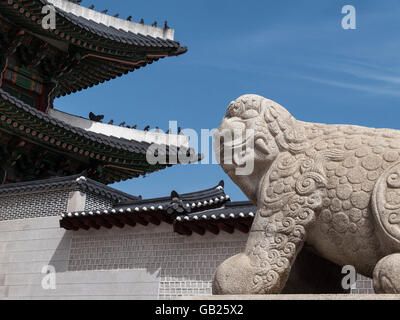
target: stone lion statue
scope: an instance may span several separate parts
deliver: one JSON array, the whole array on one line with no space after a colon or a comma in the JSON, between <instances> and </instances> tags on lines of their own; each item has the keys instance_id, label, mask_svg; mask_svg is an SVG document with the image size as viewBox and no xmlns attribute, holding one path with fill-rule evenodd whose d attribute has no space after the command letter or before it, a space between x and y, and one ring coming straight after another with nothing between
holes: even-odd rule
<instances>
[{"instance_id":1,"label":"stone lion statue","mask_svg":"<svg viewBox=\"0 0 400 320\"><path fill-rule=\"evenodd\" d=\"M305 244L312 247L318 255L340 266L351 265L361 274L373 278L375 291L379 293L400 293L400 131L345 125L331 125L308 123L296 120L287 110L275 102L256 95L245 95L230 104L227 113L215 134L215 151L224 170L259 209L250 232L245 252L231 258L218 267L213 284L213 294L278 294L282 292L297 256ZM237 175L237 169L244 164L234 156L225 161L224 154L238 151L254 158L254 170L246 175ZM252 131L253 146L247 144L248 137L240 141L221 142L222 132L229 130Z\"/></svg>"}]
</instances>

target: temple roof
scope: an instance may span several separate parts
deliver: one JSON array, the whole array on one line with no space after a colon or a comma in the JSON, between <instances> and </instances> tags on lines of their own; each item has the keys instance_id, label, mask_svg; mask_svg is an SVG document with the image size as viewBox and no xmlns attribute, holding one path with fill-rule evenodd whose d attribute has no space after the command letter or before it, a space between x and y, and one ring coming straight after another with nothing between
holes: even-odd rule
<instances>
[{"instance_id":1,"label":"temple roof","mask_svg":"<svg viewBox=\"0 0 400 320\"><path fill-rule=\"evenodd\" d=\"M53 191L69 189L79 190L83 192L91 192L105 198L116 202L117 203L125 201L130 201L139 199L139 198L120 191L88 178L83 174L73 175L75 176L60 177L21 183L14 183L0 186L0 197L32 193Z\"/></svg>"},{"instance_id":2,"label":"temple roof","mask_svg":"<svg viewBox=\"0 0 400 320\"><path fill-rule=\"evenodd\" d=\"M183 235L190 235L194 232L203 236L207 231L218 235L221 229L222 230L229 233L233 233L235 229L246 233L249 232L251 225L257 211L257 208L250 202L227 202L222 206L215 209L206 210L186 215L181 215L177 217L174 226L175 233L176 232Z\"/></svg>"},{"instance_id":3,"label":"temple roof","mask_svg":"<svg viewBox=\"0 0 400 320\"><path fill-rule=\"evenodd\" d=\"M15 35L19 40L15 40L14 43L32 36L39 41L27 40L34 52L38 52L43 56L32 59L38 59L38 64L44 64L49 78L57 79L58 86L55 92L56 97L61 96L84 89L123 75L168 56L175 56L185 53L187 49L174 40L174 31L168 27L159 28L121 19L107 15L65 0L9 0L0 2L0 17L4 17L13 27ZM43 29L42 24L42 7L53 3L56 13L56 29ZM0 27L5 32L10 33L10 29L5 20ZM26 33L20 33L19 29Z\"/></svg>"},{"instance_id":4,"label":"temple roof","mask_svg":"<svg viewBox=\"0 0 400 320\"><path fill-rule=\"evenodd\" d=\"M149 222L159 226L162 221L171 224L175 221L176 217L181 215L220 207L231 198L225 194L222 180L218 186L208 189L180 195L174 190L169 197L156 198L152 199L137 199L120 203L112 208L101 210L89 210L78 212L73 212L67 213L62 217L61 226L65 228L74 230L83 228L84 222L79 220L91 220L95 223L97 220L99 226L105 226L101 224L102 220L111 220L111 225L122 226L128 221L131 221L131 225L135 223L139 223L147 226ZM90 224L86 227L92 227Z\"/></svg>"},{"instance_id":5,"label":"temple roof","mask_svg":"<svg viewBox=\"0 0 400 320\"><path fill-rule=\"evenodd\" d=\"M164 26L164 28L146 25L128 20L124 20L118 17L114 17L102 12L98 12L93 9L87 8L73 1L59 0L39 0L44 4L49 3L54 5L58 13L79 27L89 30L100 37L105 37L117 41L126 42L130 44L150 46L155 46L179 48L179 43L174 41L174 30Z\"/></svg>"},{"instance_id":6,"label":"temple roof","mask_svg":"<svg viewBox=\"0 0 400 320\"><path fill-rule=\"evenodd\" d=\"M109 229L115 227L122 228L126 225L133 227L138 224L146 226L150 224L159 225L163 222L173 224L175 232L188 236L194 233L204 235L207 231L218 235L221 230L232 234L236 230L247 233L249 231L257 209L249 202L231 202L229 195L225 193L223 180L217 186L196 192L181 194L173 191L169 197L150 199L138 199L121 202L111 208L100 210L88 210L77 212L71 212L63 214L59 225L68 230L88 230L92 228L97 229L104 227Z\"/></svg>"},{"instance_id":7,"label":"temple roof","mask_svg":"<svg viewBox=\"0 0 400 320\"><path fill-rule=\"evenodd\" d=\"M159 134L142 141L147 133L132 135L130 139L119 136L114 136L105 132L113 132L111 125L108 130L104 130L104 134L99 131L86 130L77 123L70 123L60 120L51 113L47 114L27 105L0 88L0 127L6 134L13 135L34 146L38 146L64 158L73 158L78 164L75 169L68 168L65 175L72 173L77 173L87 170L88 177L107 184L143 175L161 170L178 162L170 160L169 155L175 155L181 152L186 153L190 152L193 157L198 159L198 155L194 155L193 151L188 148L187 141L182 137L178 138L173 135ZM166 163L149 164L147 160L147 151L150 146L164 150L167 154ZM95 122L86 119L86 124ZM34 161L50 160L38 158ZM166 144L170 141L175 141L175 143ZM60 161L55 158L55 162ZM57 163L53 164L57 167Z\"/></svg>"}]
</instances>

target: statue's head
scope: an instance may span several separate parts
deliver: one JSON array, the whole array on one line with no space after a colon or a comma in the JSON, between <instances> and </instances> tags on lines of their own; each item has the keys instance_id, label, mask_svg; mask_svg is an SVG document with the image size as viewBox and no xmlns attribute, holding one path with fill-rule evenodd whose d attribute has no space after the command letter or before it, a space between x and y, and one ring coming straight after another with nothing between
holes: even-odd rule
<instances>
[{"instance_id":1,"label":"statue's head","mask_svg":"<svg viewBox=\"0 0 400 320\"><path fill-rule=\"evenodd\" d=\"M214 137L214 148L218 162L234 182L239 185L253 203L257 202L259 182L282 151L288 151L292 153L299 153L307 148L307 142L302 127L287 110L275 102L257 95L245 95L230 103L226 114L220 126L216 131Z\"/></svg>"}]
</instances>

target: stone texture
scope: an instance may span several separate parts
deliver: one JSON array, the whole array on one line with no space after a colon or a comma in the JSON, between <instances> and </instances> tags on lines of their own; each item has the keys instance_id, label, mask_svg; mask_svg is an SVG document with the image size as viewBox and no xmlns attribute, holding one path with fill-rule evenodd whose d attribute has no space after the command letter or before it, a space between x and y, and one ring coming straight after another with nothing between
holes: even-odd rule
<instances>
[{"instance_id":1,"label":"stone texture","mask_svg":"<svg viewBox=\"0 0 400 320\"><path fill-rule=\"evenodd\" d=\"M386 257L379 262L375 268L374 273L374 285L376 293L385 293L400 294L400 254L395 254Z\"/></svg>"},{"instance_id":2,"label":"stone texture","mask_svg":"<svg viewBox=\"0 0 400 320\"><path fill-rule=\"evenodd\" d=\"M214 282L214 294L272 294L281 293L288 279L292 267L304 244L311 246L318 255L340 266L351 265L364 276L371 277L378 262L386 256L400 252L400 161L400 131L386 129L375 129L356 126L315 124L298 121L285 109L275 102L256 95L245 95L231 103L220 127L214 137L216 156L224 170L259 209L245 249L243 253L224 262L217 270ZM395 271L399 262L392 257L389 262L378 268L392 282L392 286L379 285L380 292L397 288L400 283ZM249 163L254 163L254 170L243 174ZM359 288L368 292L371 288ZM226 140L229 135L235 139ZM221 136L226 138L221 144ZM376 278L375 285L380 282ZM237 137L238 132L243 134Z\"/></svg>"}]
</instances>

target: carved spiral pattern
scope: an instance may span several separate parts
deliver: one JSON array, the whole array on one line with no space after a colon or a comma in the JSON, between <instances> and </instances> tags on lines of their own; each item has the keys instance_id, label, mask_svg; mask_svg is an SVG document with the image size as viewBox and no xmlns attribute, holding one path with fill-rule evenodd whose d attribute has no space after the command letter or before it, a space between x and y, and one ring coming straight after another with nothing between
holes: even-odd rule
<instances>
[{"instance_id":1,"label":"carved spiral pattern","mask_svg":"<svg viewBox=\"0 0 400 320\"><path fill-rule=\"evenodd\" d=\"M388 186L392 188L400 188L400 176L399 172L397 172L392 174L388 177L387 182Z\"/></svg>"},{"instance_id":2,"label":"carved spiral pattern","mask_svg":"<svg viewBox=\"0 0 400 320\"><path fill-rule=\"evenodd\" d=\"M400 224L400 215L399 213L395 213L389 216L389 223L394 224Z\"/></svg>"},{"instance_id":3,"label":"carved spiral pattern","mask_svg":"<svg viewBox=\"0 0 400 320\"><path fill-rule=\"evenodd\" d=\"M273 270L268 270L267 272L261 271L257 272L254 277L253 281L254 285L254 289L252 289L256 292L262 293L269 290L271 288L275 287L280 278L279 273Z\"/></svg>"},{"instance_id":4,"label":"carved spiral pattern","mask_svg":"<svg viewBox=\"0 0 400 320\"><path fill-rule=\"evenodd\" d=\"M264 202L266 204L264 212L260 209L260 215L263 219L265 234L265 240L254 246L250 254L253 267L257 270L254 280L254 292L263 293L280 292L280 287L286 280L291 265L305 241L307 228L315 221L315 210L322 206L321 188L325 187L325 177L320 172L314 170L319 165L314 159L287 154L278 161L272 169L273 175L268 182L268 185L273 187L274 183L278 183L287 177L288 171L292 172L291 176L295 178L292 185L286 184L285 192L278 198L271 198L265 197Z\"/></svg>"},{"instance_id":5,"label":"carved spiral pattern","mask_svg":"<svg viewBox=\"0 0 400 320\"><path fill-rule=\"evenodd\" d=\"M292 176L298 169L300 165L299 161L295 158L290 155L287 155L278 161L276 165L276 171L275 169L274 173L276 176L276 178L280 178Z\"/></svg>"},{"instance_id":6,"label":"carved spiral pattern","mask_svg":"<svg viewBox=\"0 0 400 320\"><path fill-rule=\"evenodd\" d=\"M318 179L320 179L313 173L305 173L296 183L296 192L300 195L308 195L315 191L317 188Z\"/></svg>"},{"instance_id":7,"label":"carved spiral pattern","mask_svg":"<svg viewBox=\"0 0 400 320\"><path fill-rule=\"evenodd\" d=\"M301 173L304 173L310 170L311 170L315 163L316 162L312 159L307 159L303 161L301 165Z\"/></svg>"}]
</instances>

